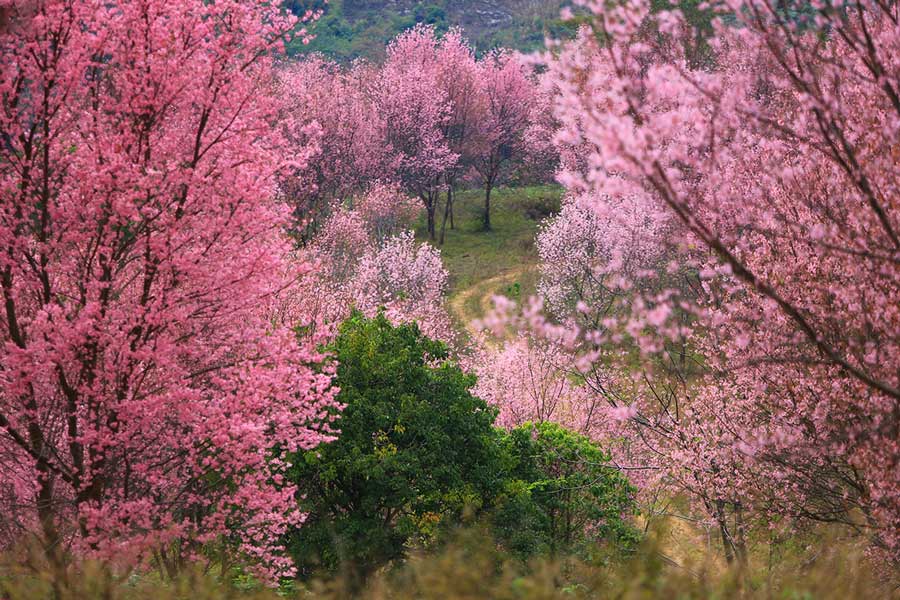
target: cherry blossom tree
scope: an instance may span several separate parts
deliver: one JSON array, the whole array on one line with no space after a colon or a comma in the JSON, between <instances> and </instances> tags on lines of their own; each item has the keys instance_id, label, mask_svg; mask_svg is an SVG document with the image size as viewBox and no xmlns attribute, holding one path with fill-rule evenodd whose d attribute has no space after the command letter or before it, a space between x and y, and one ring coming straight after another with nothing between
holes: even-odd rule
<instances>
[{"instance_id":1,"label":"cherry blossom tree","mask_svg":"<svg viewBox=\"0 0 900 600\"><path fill-rule=\"evenodd\" d=\"M394 323L417 321L422 331L433 338L455 345L455 332L444 302L449 276L441 261L440 252L428 243L417 244L412 233L408 228L420 209L416 200L403 195L396 187L378 183L364 196L354 201L355 208L342 207L335 210L320 232L299 254L319 267L307 272L297 293L307 311L302 313L305 320L322 326L322 335L329 335L355 308L372 317L382 309Z\"/></svg>"},{"instance_id":2,"label":"cherry blossom tree","mask_svg":"<svg viewBox=\"0 0 900 600\"><path fill-rule=\"evenodd\" d=\"M280 93L289 99L287 134L301 152L313 154L282 181L283 192L297 208L298 217L316 225L335 199L345 199L376 181L394 181L408 193L420 198L426 210L429 235L435 240L441 189L446 185L447 193L439 243L443 243L447 221L453 226L453 189L460 176L475 170L484 182L489 207L490 192L511 164L532 153L544 159L551 154L548 95L541 93L524 58L507 52L495 51L479 62L457 28L439 37L431 26L417 26L392 40L383 65L359 62L347 70L316 55L284 70Z\"/></svg>"},{"instance_id":3,"label":"cherry blossom tree","mask_svg":"<svg viewBox=\"0 0 900 600\"><path fill-rule=\"evenodd\" d=\"M541 72L532 64L532 78L534 82L534 95L531 104L531 113L528 118L528 126L524 134L524 144L523 153L519 161L523 165L521 171L526 176L525 180L544 182L553 181L561 167L561 147L554 139L560 125L555 117L553 108L558 94L552 72Z\"/></svg>"},{"instance_id":4,"label":"cherry blossom tree","mask_svg":"<svg viewBox=\"0 0 900 600\"><path fill-rule=\"evenodd\" d=\"M472 360L479 381L472 392L499 409L497 424L509 430L525 423L554 422L595 439L608 438L608 413L606 404L588 388L578 384L568 375L571 371L568 365L571 355L563 346L545 340L535 339L523 333L497 347L484 343L479 350L479 355Z\"/></svg>"},{"instance_id":5,"label":"cherry blossom tree","mask_svg":"<svg viewBox=\"0 0 900 600\"><path fill-rule=\"evenodd\" d=\"M377 251L365 255L360 262L354 281L355 306L364 313L371 315L384 308L387 316L394 322L404 322L417 321L424 335L452 344L455 340L454 330L443 303L448 284L449 275L441 260L440 251L427 243L417 244L411 231L407 231L387 240Z\"/></svg>"},{"instance_id":6,"label":"cherry blossom tree","mask_svg":"<svg viewBox=\"0 0 900 600\"><path fill-rule=\"evenodd\" d=\"M522 158L529 147L527 133L534 115L537 87L529 75L529 68L520 57L507 51L496 51L479 62L481 91L484 97L485 113L478 123L478 130L475 135L475 145L473 165L481 180L485 191L485 201L483 217L483 229L491 229L490 216L490 205L491 193L506 167L513 161Z\"/></svg>"},{"instance_id":7,"label":"cherry blossom tree","mask_svg":"<svg viewBox=\"0 0 900 600\"><path fill-rule=\"evenodd\" d=\"M335 406L329 368L312 368L322 360L312 340L301 342L287 326L273 327L272 309L290 283L285 234L289 214L274 199L274 177L288 162L273 123L281 108L273 90L273 54L297 22L266 4L191 0L96 3L48 0L33 3L33 16L1 34L0 115L0 285L3 300L0 339L0 486L3 490L2 531L6 545L34 534L58 568L74 553L134 564L151 558L171 573L211 544L254 563L267 578L291 573L291 565L275 542L286 527L300 524L291 486L281 485L284 467L272 449L308 449L330 439L329 416Z\"/></svg>"},{"instance_id":8,"label":"cherry blossom tree","mask_svg":"<svg viewBox=\"0 0 900 600\"><path fill-rule=\"evenodd\" d=\"M578 168L566 168L560 176L573 194L588 194L602 213L612 199L647 193L682 229L670 246L699 277L698 292L687 298L678 291L635 299L626 324L633 340L651 330L662 334L662 343L647 343L648 355L687 335L693 348L704 356L704 368L693 382L648 377L630 422L648 421L667 443L667 477L687 489L702 489L701 499L724 527L723 508L734 509L733 527L723 532L727 548L741 553L742 512L750 508L761 520L774 513L797 519L843 523L868 535L873 544L895 559L900 545L900 480L898 346L898 174L897 132L900 125L897 6L872 2L851 7L818 1L806 15L787 15L782 2L756 1L709 4L709 10L738 22L740 29L715 22L711 60L700 65L686 56L683 38L693 39L693 29L676 10L650 13L648 2L629 2L613 8L601 3L585 3L595 16L592 29L548 61L560 91L555 114L563 126L557 140L578 154ZM696 320L691 327L672 322L688 311Z\"/></svg>"},{"instance_id":9,"label":"cherry blossom tree","mask_svg":"<svg viewBox=\"0 0 900 600\"><path fill-rule=\"evenodd\" d=\"M438 58L439 42L432 27L418 26L395 38L388 47L386 62L369 81L370 92L380 118L379 126L384 152L383 169L409 193L422 199L427 215L427 229L432 239L436 237L436 213L441 181L459 158L450 147L443 131L450 123L452 106L446 90L439 85L440 64Z\"/></svg>"},{"instance_id":10,"label":"cherry blossom tree","mask_svg":"<svg viewBox=\"0 0 900 600\"><path fill-rule=\"evenodd\" d=\"M442 128L442 134L450 150L458 157L456 163L445 173L445 181L447 188L447 197L439 242L443 246L448 217L453 228L453 190L459 176L470 168L475 157L475 134L481 124L486 117L486 104L480 81L481 73L473 52L458 29L453 29L442 37L437 48L437 83L446 95L450 108L449 115Z\"/></svg>"},{"instance_id":11,"label":"cherry blossom tree","mask_svg":"<svg viewBox=\"0 0 900 600\"><path fill-rule=\"evenodd\" d=\"M560 320L577 315L583 326L599 328L599 319L607 317L609 312L621 308L620 303L630 295L625 282L633 282L639 272L659 266L665 250L666 216L653 208L646 198L627 197L599 202L589 194L574 198L565 198L560 213L544 222L536 238L541 274L538 291L550 311ZM589 323L582 320L589 314L593 317ZM604 209L603 215L597 210L598 206ZM590 306L590 311L578 309Z\"/></svg>"},{"instance_id":12,"label":"cherry blossom tree","mask_svg":"<svg viewBox=\"0 0 900 600\"><path fill-rule=\"evenodd\" d=\"M284 117L281 121L292 147L297 164L280 178L280 189L294 209L301 240L308 241L322 224L333 204L350 198L381 177L382 150L379 135L379 113L364 92L366 66L361 66L347 70L317 55L288 65L281 73L279 94L286 100Z\"/></svg>"},{"instance_id":13,"label":"cherry blossom tree","mask_svg":"<svg viewBox=\"0 0 900 600\"><path fill-rule=\"evenodd\" d=\"M355 201L355 210L361 217L370 238L376 245L383 245L387 239L410 229L422 209L415 199L403 194L399 187L394 184L375 182L364 195Z\"/></svg>"},{"instance_id":14,"label":"cherry blossom tree","mask_svg":"<svg viewBox=\"0 0 900 600\"><path fill-rule=\"evenodd\" d=\"M393 185L379 183L372 186L366 194L352 199L352 206L340 205L331 210L331 215L306 250L306 254L321 266L314 275L322 275L339 286L346 287L351 284L362 257L385 245L388 240L407 231L420 209L416 200L404 195Z\"/></svg>"},{"instance_id":15,"label":"cherry blossom tree","mask_svg":"<svg viewBox=\"0 0 900 600\"><path fill-rule=\"evenodd\" d=\"M344 285L350 282L355 272L361 257L373 247L374 243L365 221L359 212L345 207L341 207L334 210L326 223L307 249L307 254L319 263L319 268L312 275L325 277L339 285Z\"/></svg>"}]
</instances>

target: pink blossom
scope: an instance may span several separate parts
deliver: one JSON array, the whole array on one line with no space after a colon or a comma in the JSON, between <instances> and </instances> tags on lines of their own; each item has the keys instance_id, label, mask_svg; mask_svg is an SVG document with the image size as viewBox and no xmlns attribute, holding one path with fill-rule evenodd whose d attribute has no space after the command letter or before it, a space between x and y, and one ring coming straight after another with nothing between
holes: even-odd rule
<instances>
[{"instance_id":1,"label":"pink blossom","mask_svg":"<svg viewBox=\"0 0 900 600\"><path fill-rule=\"evenodd\" d=\"M0 278L5 306L0 327L0 486L5 490L0 515L0 542L10 545L34 533L58 560L67 554L95 556L134 566L162 549L187 559L215 539L225 551L249 557L267 580L292 573L278 541L287 527L302 523L291 488L274 482L288 466L272 455L273 448L307 449L329 440L336 406L330 372L312 339L300 340L277 315L293 282L288 266L287 211L275 200L276 173L307 154L289 159L284 137L271 126L284 109L277 95L272 56L296 21L269 4L188 0L98 3L41 1L39 15L1 33L0 124L5 139L0 149Z\"/></svg>"},{"instance_id":2,"label":"pink blossom","mask_svg":"<svg viewBox=\"0 0 900 600\"><path fill-rule=\"evenodd\" d=\"M583 3L594 18L575 40L545 58L555 94L556 139L564 165L559 177L573 196L587 198L601 218L609 216L609 199L637 193L669 222L663 255L671 262L663 282L652 284L637 271L625 272L631 284L606 285L594 312L616 318L597 336L628 350L635 339L649 354L639 377L623 370L615 387L597 386L597 394L637 398L638 415L630 421L636 440L653 449L643 457L662 470L666 484L690 493L726 533L745 526L748 519L775 511L789 518L851 521L863 514L871 542L895 558L900 550L900 445L900 381L896 365L900 359L900 273L896 259L900 241L897 134L900 45L895 7L878 5L849 14L836 4L822 3L818 23L828 34L783 18L775 0L710 4L739 20L740 28L716 22L709 60L694 52L691 27L677 12L650 13L648 2L637 0L618 5L592 1ZM563 257L570 237L573 254L613 262L600 253L578 251L585 236L579 227L557 243ZM580 350L606 372L616 348L587 345ZM655 341L641 329L640 317L661 326ZM542 333L550 328L536 318L519 318ZM736 535L722 543L740 554ZM691 365L691 352L703 355L703 365ZM547 298L562 297L546 280ZM564 318L557 301L547 303ZM662 305L673 309L664 320Z\"/></svg>"}]
</instances>

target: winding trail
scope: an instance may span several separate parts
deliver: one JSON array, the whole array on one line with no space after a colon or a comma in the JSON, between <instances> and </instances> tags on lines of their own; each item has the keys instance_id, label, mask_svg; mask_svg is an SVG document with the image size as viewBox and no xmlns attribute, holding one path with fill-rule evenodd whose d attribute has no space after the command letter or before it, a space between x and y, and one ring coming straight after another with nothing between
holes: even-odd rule
<instances>
[{"instance_id":1,"label":"winding trail","mask_svg":"<svg viewBox=\"0 0 900 600\"><path fill-rule=\"evenodd\" d=\"M498 275L481 281L476 284L465 289L452 296L449 301L449 307L452 314L465 328L470 335L475 335L479 332L472 326L474 321L484 316L492 307L492 297L502 292L508 287L520 280L523 274L536 270L538 265L530 264L519 267L505 270ZM477 309L472 308L472 298L477 298Z\"/></svg>"},{"instance_id":2,"label":"winding trail","mask_svg":"<svg viewBox=\"0 0 900 600\"><path fill-rule=\"evenodd\" d=\"M519 197L512 197L505 213L496 213L496 220L505 219L505 223L518 229L489 234L505 236L495 245L486 244L479 229L480 211L471 212L470 229L461 227L452 234L463 239L452 247L456 253L454 264L471 284L464 287L452 288L446 305L458 329L480 343L489 346L501 346L505 339L481 334L472 324L492 310L492 297L498 294L508 293L508 289L517 282L523 284L521 301L534 292L539 269L538 256L534 246L534 231L529 222L514 219L511 212L521 210ZM673 507L667 503L660 509L674 513L652 516L655 525L651 535L659 536L655 551L659 559L671 568L679 569L695 578L708 571L725 572L724 560L714 550L717 539L717 531L680 514L680 503L676 502ZM470 201L480 210L479 198ZM642 527L648 525L642 517L637 524Z\"/></svg>"}]
</instances>

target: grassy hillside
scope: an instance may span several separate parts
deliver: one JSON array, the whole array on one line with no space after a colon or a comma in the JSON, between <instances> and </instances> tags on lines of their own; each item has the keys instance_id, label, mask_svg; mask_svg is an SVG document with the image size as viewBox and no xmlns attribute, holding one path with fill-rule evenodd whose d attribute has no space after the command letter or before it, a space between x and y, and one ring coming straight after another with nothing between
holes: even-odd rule
<instances>
[{"instance_id":1,"label":"grassy hillside","mask_svg":"<svg viewBox=\"0 0 900 600\"><path fill-rule=\"evenodd\" d=\"M285 0L285 5L299 15L309 9L323 9L325 14L312 28L317 38L307 46L297 43L288 50L292 53L320 52L345 63L361 57L378 61L383 55L386 44L399 33L419 23L433 24L440 32L459 25L479 52L499 46L531 51L542 47L546 35L563 38L573 35L573 26L559 20L559 11L565 0L331 0L325 4L322 0Z\"/></svg>"},{"instance_id":2,"label":"grassy hillside","mask_svg":"<svg viewBox=\"0 0 900 600\"><path fill-rule=\"evenodd\" d=\"M493 295L502 294L517 298L526 298L536 292L538 257L533 242L541 220L558 211L562 190L559 186L548 185L517 188L499 188L492 193L492 231L482 231L483 192L479 190L462 191L457 194L454 203L455 228L451 230L448 223L444 244L441 248L444 263L450 273L450 305L455 316L463 325L483 315ZM417 229L419 239L427 240L424 220Z\"/></svg>"}]
</instances>

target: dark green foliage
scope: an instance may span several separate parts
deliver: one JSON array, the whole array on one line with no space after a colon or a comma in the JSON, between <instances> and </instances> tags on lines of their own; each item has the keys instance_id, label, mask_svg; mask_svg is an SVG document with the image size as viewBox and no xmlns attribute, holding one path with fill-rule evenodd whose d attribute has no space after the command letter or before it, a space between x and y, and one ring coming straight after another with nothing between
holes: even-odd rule
<instances>
[{"instance_id":1,"label":"dark green foliage","mask_svg":"<svg viewBox=\"0 0 900 600\"><path fill-rule=\"evenodd\" d=\"M418 3L414 10L414 18L417 23L423 23L435 26L439 32L446 31L448 24L448 19L446 10L442 6L434 4Z\"/></svg>"},{"instance_id":2,"label":"dark green foliage","mask_svg":"<svg viewBox=\"0 0 900 600\"><path fill-rule=\"evenodd\" d=\"M288 479L298 485L300 506L310 515L302 527L290 533L286 541L303 579L320 572L338 573L353 586L362 584L377 568L405 558L408 549L429 547L444 539L443 534L461 524L465 513L470 513L493 529L498 540L517 558L575 553L588 557L598 542L607 542L617 551L632 548L638 536L625 519L634 509L631 487L621 473L608 465L608 457L588 439L554 424L526 425L507 433L493 427L495 411L469 392L475 380L448 359L446 346L423 336L415 324L394 326L382 315L369 319L356 312L341 328L330 350L338 362L336 383L341 390L338 399L345 405L339 423L341 431L337 441L293 457Z\"/></svg>"},{"instance_id":3,"label":"dark green foliage","mask_svg":"<svg viewBox=\"0 0 900 600\"><path fill-rule=\"evenodd\" d=\"M565 40L573 39L576 35L579 27L588 23L587 17L579 14L570 19L561 19L558 7L563 4L559 2L548 2L545 9L541 14L525 15L513 14L512 20L503 27L497 27L485 32L479 40L479 49L486 50L497 48L510 48L526 52L534 52L544 49L546 39Z\"/></svg>"},{"instance_id":4,"label":"dark green foliage","mask_svg":"<svg viewBox=\"0 0 900 600\"><path fill-rule=\"evenodd\" d=\"M497 47L504 47L527 51L543 48L545 37L572 38L577 28L577 24L559 20L560 0L548 0L541 2L518 0L501 0L491 3L478 0L332 0L323 4L323 0L284 0L285 7L300 16L308 9L324 9L324 16L310 29L316 37L308 46L295 41L288 49L291 54L318 52L345 64L358 58L377 61L383 58L386 44L397 35L419 23L433 25L440 35L451 27L460 26L479 54Z\"/></svg>"},{"instance_id":5,"label":"dark green foliage","mask_svg":"<svg viewBox=\"0 0 900 600\"><path fill-rule=\"evenodd\" d=\"M439 34L447 31L450 25L446 12L442 5L423 2L416 3L407 10L399 11L383 2L369 2L357 0L332 0L320 7L321 0L287 0L286 6L296 14L303 14L307 8L323 8L324 16L310 28L315 37L310 44L304 45L298 40L288 47L290 55L317 52L343 63L362 58L377 61L383 58L387 44L400 33L420 23L433 25Z\"/></svg>"},{"instance_id":6,"label":"dark green foliage","mask_svg":"<svg viewBox=\"0 0 900 600\"><path fill-rule=\"evenodd\" d=\"M509 462L507 479L493 519L497 537L505 543L513 554L523 558L541 554L558 555L578 554L587 557L600 545L606 545L616 553L629 552L635 548L639 540L639 534L628 521L628 516L635 511L634 489L622 473L609 464L609 457L589 439L553 423L524 424L511 431L506 438L506 452Z\"/></svg>"},{"instance_id":7,"label":"dark green foliage","mask_svg":"<svg viewBox=\"0 0 900 600\"><path fill-rule=\"evenodd\" d=\"M522 204L525 216L534 221L540 222L559 213L561 206L561 200L557 195L550 194L548 195L542 195L534 197L527 197L523 199Z\"/></svg>"},{"instance_id":8,"label":"dark green foliage","mask_svg":"<svg viewBox=\"0 0 900 600\"><path fill-rule=\"evenodd\" d=\"M283 0L283 4L285 8L296 16L301 17L306 14L307 11L315 11L324 10L327 8L328 4L327 0Z\"/></svg>"},{"instance_id":9,"label":"dark green foliage","mask_svg":"<svg viewBox=\"0 0 900 600\"><path fill-rule=\"evenodd\" d=\"M342 572L348 579L360 581L380 566L401 558L410 545L428 545L447 524L458 522L465 508L477 508L500 484L500 446L493 425L495 412L468 392L474 380L448 359L447 350L441 343L423 337L415 324L394 327L382 314L371 320L356 312L341 328L331 350L338 362L336 383L340 388L339 400L345 405L339 424L341 431L339 440L293 458L289 479L300 486L302 508L310 514L306 523L290 535L287 543L303 577L321 569Z\"/></svg>"}]
</instances>

